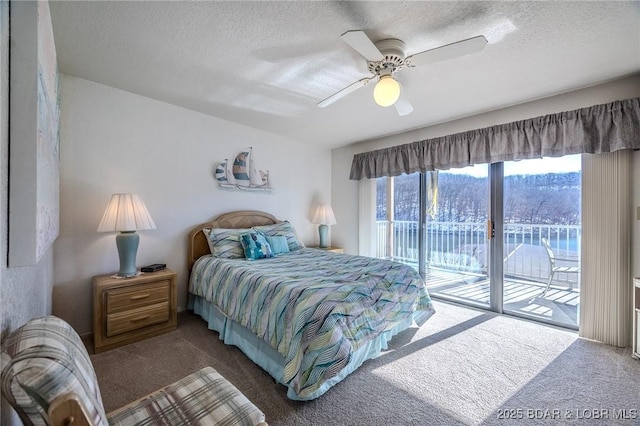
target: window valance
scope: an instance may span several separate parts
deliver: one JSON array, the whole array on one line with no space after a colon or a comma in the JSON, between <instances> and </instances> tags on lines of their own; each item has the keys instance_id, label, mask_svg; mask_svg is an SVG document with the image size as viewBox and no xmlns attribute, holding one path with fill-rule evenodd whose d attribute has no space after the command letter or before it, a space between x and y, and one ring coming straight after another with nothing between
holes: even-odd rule
<instances>
[{"instance_id":1,"label":"window valance","mask_svg":"<svg viewBox=\"0 0 640 426\"><path fill-rule=\"evenodd\" d=\"M351 167L350 179L356 180L445 169L464 167L477 164L546 157L557 157L571 154L612 152L624 149L640 149L640 97L529 119L396 146L355 155Z\"/></svg>"}]
</instances>

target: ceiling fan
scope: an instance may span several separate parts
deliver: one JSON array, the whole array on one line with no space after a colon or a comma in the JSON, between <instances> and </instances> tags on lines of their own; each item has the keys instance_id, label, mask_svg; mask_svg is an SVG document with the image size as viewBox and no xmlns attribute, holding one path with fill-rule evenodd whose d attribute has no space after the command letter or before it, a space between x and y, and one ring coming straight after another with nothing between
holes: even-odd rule
<instances>
[{"instance_id":1,"label":"ceiling fan","mask_svg":"<svg viewBox=\"0 0 640 426\"><path fill-rule=\"evenodd\" d=\"M400 116L406 115L412 112L413 108L408 98L393 75L405 67L410 68L433 63L481 51L487 43L486 38L481 35L411 55L405 56L405 46L403 41L391 38L382 40L374 43L362 30L350 30L340 36L343 40L367 60L369 70L373 76L363 78L338 91L318 103L318 107L326 107L376 79L379 80L374 89L374 99L377 104L385 107L394 105Z\"/></svg>"}]
</instances>

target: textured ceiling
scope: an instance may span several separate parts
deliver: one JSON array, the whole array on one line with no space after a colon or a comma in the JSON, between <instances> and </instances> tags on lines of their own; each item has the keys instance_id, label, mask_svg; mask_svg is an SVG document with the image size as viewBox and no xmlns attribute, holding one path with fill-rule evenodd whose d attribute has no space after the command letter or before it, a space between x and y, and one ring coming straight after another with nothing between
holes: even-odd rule
<instances>
[{"instance_id":1,"label":"textured ceiling","mask_svg":"<svg viewBox=\"0 0 640 426\"><path fill-rule=\"evenodd\" d=\"M399 2L276 2L272 1L190 2L51 1L50 5L59 64L62 72L239 123L291 137L303 143L323 144L333 147L426 126L537 99L640 72L640 1L506 2ZM347 30L364 30L371 39L398 38L405 42L407 55L482 34L489 41L483 52L398 72L398 77L415 110L400 118L394 108L380 108L372 100L373 83L323 109L316 106L319 101L368 74L366 61L339 37Z\"/></svg>"}]
</instances>

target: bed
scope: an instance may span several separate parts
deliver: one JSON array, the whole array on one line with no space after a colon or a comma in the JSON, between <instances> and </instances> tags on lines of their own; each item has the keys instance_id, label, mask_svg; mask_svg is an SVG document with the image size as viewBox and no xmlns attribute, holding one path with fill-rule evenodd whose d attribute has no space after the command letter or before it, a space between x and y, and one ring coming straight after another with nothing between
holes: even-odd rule
<instances>
[{"instance_id":1,"label":"bed","mask_svg":"<svg viewBox=\"0 0 640 426\"><path fill-rule=\"evenodd\" d=\"M189 286L189 308L206 321L210 329L217 331L225 344L236 346L277 381L287 387L287 397L294 400L309 400L317 398L358 368L365 361L379 356L393 336L415 324L422 325L435 312L423 281L417 272L409 266L386 260L306 248L289 222L279 220L269 213L257 211L237 211L222 214L212 221L194 227L189 234L188 265L190 273Z\"/></svg>"}]
</instances>

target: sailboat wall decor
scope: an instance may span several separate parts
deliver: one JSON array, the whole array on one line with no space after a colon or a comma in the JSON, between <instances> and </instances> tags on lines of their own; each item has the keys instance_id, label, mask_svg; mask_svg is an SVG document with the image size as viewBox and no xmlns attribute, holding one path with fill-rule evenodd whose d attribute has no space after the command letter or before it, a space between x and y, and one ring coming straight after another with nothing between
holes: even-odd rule
<instances>
[{"instance_id":1,"label":"sailboat wall decor","mask_svg":"<svg viewBox=\"0 0 640 426\"><path fill-rule=\"evenodd\" d=\"M249 191L272 191L269 179L269 171L258 170L255 164L252 147L248 147L250 149L241 151L235 158L231 164L227 159L217 164L215 170L215 177L218 184L222 189Z\"/></svg>"}]
</instances>

